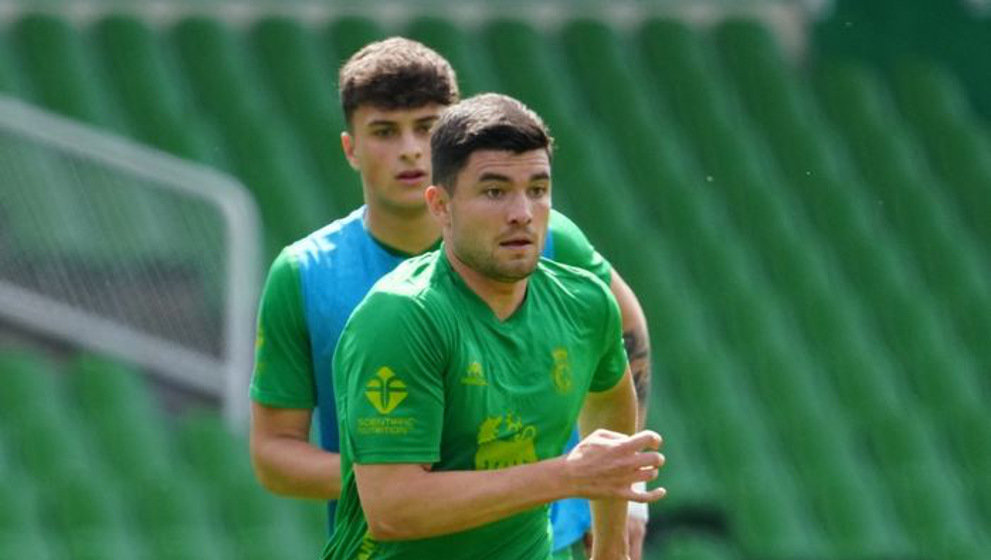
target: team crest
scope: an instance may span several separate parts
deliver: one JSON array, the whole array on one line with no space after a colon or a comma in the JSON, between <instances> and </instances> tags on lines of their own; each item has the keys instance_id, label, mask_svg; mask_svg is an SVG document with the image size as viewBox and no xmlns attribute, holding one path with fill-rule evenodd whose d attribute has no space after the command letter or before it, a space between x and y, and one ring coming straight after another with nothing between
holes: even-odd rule
<instances>
[{"instance_id":1,"label":"team crest","mask_svg":"<svg viewBox=\"0 0 991 560\"><path fill-rule=\"evenodd\" d=\"M368 399L378 412L382 414L390 414L407 396L406 384L388 367L382 367L376 373L376 377L371 379L366 385L366 395Z\"/></svg>"},{"instance_id":2,"label":"team crest","mask_svg":"<svg viewBox=\"0 0 991 560\"><path fill-rule=\"evenodd\" d=\"M567 393L572 388L572 371L568 357L568 351L562 347L552 350L552 355L554 363L551 373L552 380L556 391L561 394Z\"/></svg>"}]
</instances>

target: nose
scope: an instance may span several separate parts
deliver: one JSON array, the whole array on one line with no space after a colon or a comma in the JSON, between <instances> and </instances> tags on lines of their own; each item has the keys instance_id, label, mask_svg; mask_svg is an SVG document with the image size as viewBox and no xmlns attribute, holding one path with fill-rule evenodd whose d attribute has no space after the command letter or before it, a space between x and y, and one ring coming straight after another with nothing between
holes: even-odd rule
<instances>
[{"instance_id":1,"label":"nose","mask_svg":"<svg viewBox=\"0 0 991 560\"><path fill-rule=\"evenodd\" d=\"M423 140L416 135L413 131L405 131L402 135L402 140L400 156L404 161L410 162L414 162L418 160L423 156L425 149Z\"/></svg>"},{"instance_id":2,"label":"nose","mask_svg":"<svg viewBox=\"0 0 991 560\"><path fill-rule=\"evenodd\" d=\"M510 198L508 202L507 215L507 220L510 224L519 225L529 225L533 217L533 201L523 192L515 192Z\"/></svg>"}]
</instances>

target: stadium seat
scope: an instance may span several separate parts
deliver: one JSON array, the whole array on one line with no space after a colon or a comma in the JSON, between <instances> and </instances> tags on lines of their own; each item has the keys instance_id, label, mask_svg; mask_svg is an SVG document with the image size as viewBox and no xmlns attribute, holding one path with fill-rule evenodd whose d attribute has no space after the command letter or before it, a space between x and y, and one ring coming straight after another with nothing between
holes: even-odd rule
<instances>
[{"instance_id":1,"label":"stadium seat","mask_svg":"<svg viewBox=\"0 0 991 560\"><path fill-rule=\"evenodd\" d=\"M264 90L260 87L239 36L222 21L202 16L190 16L178 22L169 33L169 41L177 55L191 90L189 95L198 101L208 113L226 125L235 124L244 114L254 114L267 111L270 106Z\"/></svg>"},{"instance_id":2,"label":"stadium seat","mask_svg":"<svg viewBox=\"0 0 991 560\"><path fill-rule=\"evenodd\" d=\"M67 477L44 488L46 510L64 535L84 534L91 531L100 532L117 532L130 530L126 507L119 494L114 491L110 482L97 476L82 476Z\"/></svg>"},{"instance_id":3,"label":"stadium seat","mask_svg":"<svg viewBox=\"0 0 991 560\"><path fill-rule=\"evenodd\" d=\"M686 413L678 402L676 396L669 391L658 391L664 380L654 377L654 396L651 400L648 425L658 430L664 439L662 451L668 459L662 471L657 485L665 487L669 492L663 500L650 504L651 517L659 517L659 523L666 527L688 525L706 521L716 523L724 521L726 512L720 496L720 486L710 471L707 458L703 454L699 444L703 432L694 422L686 421Z\"/></svg>"},{"instance_id":4,"label":"stadium seat","mask_svg":"<svg viewBox=\"0 0 991 560\"><path fill-rule=\"evenodd\" d=\"M422 16L413 20L407 27L408 36L423 43L437 51L449 61L456 72L463 98L486 91L492 91L494 79L491 74L492 70L488 65L488 60L481 56L473 34L451 21L440 17Z\"/></svg>"},{"instance_id":5,"label":"stadium seat","mask_svg":"<svg viewBox=\"0 0 991 560\"><path fill-rule=\"evenodd\" d=\"M232 560L243 557L234 552L231 540L223 530L209 525L197 525L191 524L180 529L162 528L147 539L148 560L181 560L192 558L207 560Z\"/></svg>"},{"instance_id":6,"label":"stadium seat","mask_svg":"<svg viewBox=\"0 0 991 560\"><path fill-rule=\"evenodd\" d=\"M3 480L0 480L0 502L5 505L0 511L0 534L6 535L27 532L40 527L42 520L41 514L32 478L19 470L14 471L12 466L8 466L9 471L3 472ZM0 444L4 440L0 439Z\"/></svg>"},{"instance_id":7,"label":"stadium seat","mask_svg":"<svg viewBox=\"0 0 991 560\"><path fill-rule=\"evenodd\" d=\"M36 530L26 531L6 532L0 529L0 558L28 558L40 560L53 560L57 558L64 558L59 548L53 544L51 536Z\"/></svg>"},{"instance_id":8,"label":"stadium seat","mask_svg":"<svg viewBox=\"0 0 991 560\"><path fill-rule=\"evenodd\" d=\"M234 485L254 481L249 464L244 459L248 454L247 445L244 440L227 430L218 414L204 410L196 410L185 414L176 434L177 444L184 458L192 468L198 478L213 485Z\"/></svg>"},{"instance_id":9,"label":"stadium seat","mask_svg":"<svg viewBox=\"0 0 991 560\"><path fill-rule=\"evenodd\" d=\"M73 530L66 540L66 558L73 560L102 560L110 558L141 558L144 554L143 543L133 537L131 533L123 530L112 529L108 530L95 529Z\"/></svg>"},{"instance_id":10,"label":"stadium seat","mask_svg":"<svg viewBox=\"0 0 991 560\"><path fill-rule=\"evenodd\" d=\"M728 499L736 513L733 517L731 528L743 551L748 556L771 559L784 559L806 557L829 557L818 532L818 527L809 520L809 513L794 486L793 478L788 471L780 468L776 470L749 471L730 487Z\"/></svg>"},{"instance_id":11,"label":"stadium seat","mask_svg":"<svg viewBox=\"0 0 991 560\"><path fill-rule=\"evenodd\" d=\"M331 62L331 68L338 69L349 58L362 47L368 43L386 38L387 34L382 25L375 19L358 15L350 15L336 18L329 22L322 31L321 37L325 54L324 57Z\"/></svg>"},{"instance_id":12,"label":"stadium seat","mask_svg":"<svg viewBox=\"0 0 991 560\"><path fill-rule=\"evenodd\" d=\"M60 379L56 377L55 364L38 353L27 350L0 349L0 373L4 380L4 390L0 392L0 416L5 427L15 426L34 415L41 415L61 410L61 390Z\"/></svg>"},{"instance_id":13,"label":"stadium seat","mask_svg":"<svg viewBox=\"0 0 991 560\"><path fill-rule=\"evenodd\" d=\"M210 147L209 136L197 119L188 117L194 114L193 104L188 97L188 89L182 81L174 60L168 57L155 30L148 24L134 17L123 15L110 15L97 23L91 33L100 54L109 84L118 98L137 138L178 156L222 168L226 166L218 151Z\"/></svg>"},{"instance_id":14,"label":"stadium seat","mask_svg":"<svg viewBox=\"0 0 991 560\"><path fill-rule=\"evenodd\" d=\"M71 23L59 16L44 14L27 14L14 22L13 37L26 73L30 78L37 101L54 111L75 119L119 132L123 131L122 124L102 86L102 78L79 31Z\"/></svg>"},{"instance_id":15,"label":"stadium seat","mask_svg":"<svg viewBox=\"0 0 991 560\"><path fill-rule=\"evenodd\" d=\"M181 530L185 528L198 526L209 528L216 514L210 507L212 502L208 500L197 480L183 469L175 469L167 476L156 476L125 483L124 490L127 494L136 498L132 500L131 511L135 514L134 518L148 536L171 530Z\"/></svg>"},{"instance_id":16,"label":"stadium seat","mask_svg":"<svg viewBox=\"0 0 991 560\"><path fill-rule=\"evenodd\" d=\"M326 195L324 204L334 204L327 211L327 215L340 216L361 204L361 189L356 175L350 168L340 149L340 132L346 128L340 106L335 102L336 68L327 63L312 32L298 22L288 18L269 17L255 25L250 36L256 65L285 113L319 175L322 192Z\"/></svg>"},{"instance_id":17,"label":"stadium seat","mask_svg":"<svg viewBox=\"0 0 991 560\"><path fill-rule=\"evenodd\" d=\"M698 532L685 531L674 531L662 538L653 552L648 549L644 557L647 560L738 560L742 558L739 552L729 543L717 535Z\"/></svg>"}]
</instances>

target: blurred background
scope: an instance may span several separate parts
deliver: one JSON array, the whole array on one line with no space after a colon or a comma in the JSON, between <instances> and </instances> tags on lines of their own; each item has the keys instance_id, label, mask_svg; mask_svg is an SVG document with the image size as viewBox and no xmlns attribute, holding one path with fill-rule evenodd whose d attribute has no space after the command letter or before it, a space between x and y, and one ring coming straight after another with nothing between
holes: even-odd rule
<instances>
[{"instance_id":1,"label":"blurred background","mask_svg":"<svg viewBox=\"0 0 991 560\"><path fill-rule=\"evenodd\" d=\"M255 300L266 267L280 248L361 204L360 185L340 153L336 68L364 43L398 33L422 41L452 60L466 95L494 90L517 96L543 115L557 139L555 205L575 220L640 295L651 326L654 368L649 424L665 436L667 498L652 507L645 558L670 560L991 559L991 260L991 2L982 0L729 0L320 2L304 0L0 1L0 533L0 559L316 559L326 537L323 505L270 497L254 481L247 458L244 418Z\"/></svg>"}]
</instances>

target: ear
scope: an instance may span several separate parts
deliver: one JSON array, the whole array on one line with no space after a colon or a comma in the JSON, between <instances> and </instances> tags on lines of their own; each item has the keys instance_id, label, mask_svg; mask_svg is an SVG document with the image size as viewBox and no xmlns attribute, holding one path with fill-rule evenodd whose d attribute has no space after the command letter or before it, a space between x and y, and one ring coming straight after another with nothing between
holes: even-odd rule
<instances>
[{"instance_id":1,"label":"ear","mask_svg":"<svg viewBox=\"0 0 991 560\"><path fill-rule=\"evenodd\" d=\"M425 190L424 195L428 210L441 225L447 227L450 223L450 197L447 191L442 187L435 185L430 185Z\"/></svg>"},{"instance_id":2,"label":"ear","mask_svg":"<svg viewBox=\"0 0 991 560\"><path fill-rule=\"evenodd\" d=\"M341 143L344 154L350 166L356 171L360 171L359 161L355 154L355 143L353 137L346 131L341 131Z\"/></svg>"}]
</instances>

